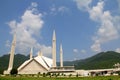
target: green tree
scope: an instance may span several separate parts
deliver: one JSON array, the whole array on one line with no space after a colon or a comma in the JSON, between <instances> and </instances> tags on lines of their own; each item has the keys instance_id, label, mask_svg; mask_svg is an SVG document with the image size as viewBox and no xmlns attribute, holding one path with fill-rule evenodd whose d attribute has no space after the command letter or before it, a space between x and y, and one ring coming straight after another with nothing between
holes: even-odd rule
<instances>
[{"instance_id":1,"label":"green tree","mask_svg":"<svg viewBox=\"0 0 120 80\"><path fill-rule=\"evenodd\" d=\"M46 77L46 73L43 73L43 77Z\"/></svg>"},{"instance_id":2,"label":"green tree","mask_svg":"<svg viewBox=\"0 0 120 80\"><path fill-rule=\"evenodd\" d=\"M18 73L17 69L13 68L10 73L12 75L16 75Z\"/></svg>"}]
</instances>

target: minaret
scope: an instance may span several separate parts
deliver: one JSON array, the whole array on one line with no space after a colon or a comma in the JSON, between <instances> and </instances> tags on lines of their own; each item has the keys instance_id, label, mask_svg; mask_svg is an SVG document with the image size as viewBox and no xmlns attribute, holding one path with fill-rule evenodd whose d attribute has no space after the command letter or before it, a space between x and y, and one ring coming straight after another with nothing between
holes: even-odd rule
<instances>
[{"instance_id":1,"label":"minaret","mask_svg":"<svg viewBox=\"0 0 120 80\"><path fill-rule=\"evenodd\" d=\"M42 51L39 51L38 56L42 56Z\"/></svg>"},{"instance_id":2,"label":"minaret","mask_svg":"<svg viewBox=\"0 0 120 80\"><path fill-rule=\"evenodd\" d=\"M62 44L60 46L60 67L63 67L63 55Z\"/></svg>"},{"instance_id":3,"label":"minaret","mask_svg":"<svg viewBox=\"0 0 120 80\"><path fill-rule=\"evenodd\" d=\"M13 37L12 45L11 48L9 61L8 71L11 71L13 67L14 56L16 43L16 32Z\"/></svg>"},{"instance_id":4,"label":"minaret","mask_svg":"<svg viewBox=\"0 0 120 80\"><path fill-rule=\"evenodd\" d=\"M54 29L53 34L52 47L52 54L53 62L53 66L51 67L56 67L56 39L55 30Z\"/></svg>"},{"instance_id":5,"label":"minaret","mask_svg":"<svg viewBox=\"0 0 120 80\"><path fill-rule=\"evenodd\" d=\"M32 59L33 49L34 48L31 48L30 53L30 59Z\"/></svg>"}]
</instances>

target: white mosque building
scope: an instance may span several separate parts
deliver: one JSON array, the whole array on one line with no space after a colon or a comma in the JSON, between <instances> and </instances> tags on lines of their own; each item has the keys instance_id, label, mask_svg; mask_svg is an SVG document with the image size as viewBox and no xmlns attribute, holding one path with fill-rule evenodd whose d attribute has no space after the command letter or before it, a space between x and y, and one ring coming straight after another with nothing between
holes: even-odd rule
<instances>
[{"instance_id":1,"label":"white mosque building","mask_svg":"<svg viewBox=\"0 0 120 80\"><path fill-rule=\"evenodd\" d=\"M65 72L63 71L68 72L74 71L74 66L65 66L64 68L63 63L63 58L62 43L60 46L60 66L57 66L56 63L56 35L54 30L53 32L52 47L52 59L47 57L43 56L41 50L38 54L38 56L34 57L32 57L33 51L31 47L30 56L29 60L26 60L23 64L19 66L17 70L18 70L18 74L38 74L40 71L40 73L53 72ZM13 67L14 55L15 51L16 39L16 35L14 35L11 49L9 64L8 69L4 71L4 74L10 74L10 70L11 71Z\"/></svg>"},{"instance_id":2,"label":"white mosque building","mask_svg":"<svg viewBox=\"0 0 120 80\"><path fill-rule=\"evenodd\" d=\"M50 73L63 73L67 75L71 75L70 74L74 75L78 74L77 75L85 76L89 76L89 74L91 75L95 75L99 73L100 73L100 74L105 72L106 70L109 74L114 72L116 71L120 71L120 69L105 69L89 70L76 70L75 71L74 66L63 66L63 54L62 45L60 45L60 66L57 66L56 63L56 39L55 30L53 33L52 48L52 59L47 57L43 56L41 50L38 54L38 56L34 57L32 56L33 52L32 47L30 53L30 58L23 63L23 64L19 66L17 70L18 70L18 74L32 74L45 73L49 72ZM8 69L4 71L4 74L10 74L10 72L13 68L14 55L15 51L16 39L16 33L13 38L11 49L10 54L9 64ZM106 75L105 73L104 75Z\"/></svg>"}]
</instances>

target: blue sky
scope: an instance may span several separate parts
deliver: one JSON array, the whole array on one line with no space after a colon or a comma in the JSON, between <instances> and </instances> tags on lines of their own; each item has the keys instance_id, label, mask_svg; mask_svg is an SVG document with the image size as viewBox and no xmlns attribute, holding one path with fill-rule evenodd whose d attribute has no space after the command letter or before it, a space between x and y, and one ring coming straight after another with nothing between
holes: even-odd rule
<instances>
[{"instance_id":1,"label":"blue sky","mask_svg":"<svg viewBox=\"0 0 120 80\"><path fill-rule=\"evenodd\" d=\"M0 5L0 55L8 54L10 50L13 34L16 31L17 36L16 53L20 53L26 55L28 55L32 46L34 49L34 56L36 56L38 51L42 49L43 55L50 57L51 57L51 52L52 38L53 30L57 31L56 32L57 42L57 61L59 61L59 47L62 42L63 48L64 61L65 60L70 60L83 59L91 56L103 51L115 51L120 52L120 0L17 0L13 1L7 0L1 0Z\"/></svg>"}]
</instances>

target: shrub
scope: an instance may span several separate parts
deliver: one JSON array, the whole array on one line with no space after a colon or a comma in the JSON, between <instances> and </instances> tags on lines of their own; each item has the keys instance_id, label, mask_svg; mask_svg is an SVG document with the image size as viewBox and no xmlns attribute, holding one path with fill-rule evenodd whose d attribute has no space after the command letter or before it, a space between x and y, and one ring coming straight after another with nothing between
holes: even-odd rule
<instances>
[{"instance_id":1,"label":"shrub","mask_svg":"<svg viewBox=\"0 0 120 80\"><path fill-rule=\"evenodd\" d=\"M16 75L18 73L17 69L15 69L13 68L10 72L11 75Z\"/></svg>"},{"instance_id":2,"label":"shrub","mask_svg":"<svg viewBox=\"0 0 120 80\"><path fill-rule=\"evenodd\" d=\"M76 74L76 78L77 77L80 75Z\"/></svg>"},{"instance_id":3,"label":"shrub","mask_svg":"<svg viewBox=\"0 0 120 80\"><path fill-rule=\"evenodd\" d=\"M71 75L73 74L69 74L69 77L73 76Z\"/></svg>"},{"instance_id":4,"label":"shrub","mask_svg":"<svg viewBox=\"0 0 120 80\"><path fill-rule=\"evenodd\" d=\"M46 73L43 73L43 77L46 77Z\"/></svg>"},{"instance_id":5,"label":"shrub","mask_svg":"<svg viewBox=\"0 0 120 80\"><path fill-rule=\"evenodd\" d=\"M119 71L117 73L120 77L120 71Z\"/></svg>"}]
</instances>

